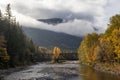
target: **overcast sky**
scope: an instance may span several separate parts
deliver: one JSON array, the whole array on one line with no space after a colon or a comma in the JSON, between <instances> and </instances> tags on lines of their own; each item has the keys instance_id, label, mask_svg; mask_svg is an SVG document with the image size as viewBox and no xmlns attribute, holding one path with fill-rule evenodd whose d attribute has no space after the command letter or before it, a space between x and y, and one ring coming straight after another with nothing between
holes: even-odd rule
<instances>
[{"instance_id":1,"label":"overcast sky","mask_svg":"<svg viewBox=\"0 0 120 80\"><path fill-rule=\"evenodd\" d=\"M25 26L30 27L40 28L54 31L58 32L62 32L73 35L79 36L83 36L88 33L97 32L99 33L104 32L107 27L107 23L109 22L109 18L113 15L120 13L120 4L119 6L120 0L0 0L0 9L3 11L5 11L6 6L9 2L11 4L12 12L15 17L16 15L17 21L19 21L21 25ZM35 19L42 19L42 18L46 19L47 18L61 18L70 20L69 22L60 24L55 26L46 24L41 22L39 22ZM98 31L95 31L94 28L98 29Z\"/></svg>"}]
</instances>

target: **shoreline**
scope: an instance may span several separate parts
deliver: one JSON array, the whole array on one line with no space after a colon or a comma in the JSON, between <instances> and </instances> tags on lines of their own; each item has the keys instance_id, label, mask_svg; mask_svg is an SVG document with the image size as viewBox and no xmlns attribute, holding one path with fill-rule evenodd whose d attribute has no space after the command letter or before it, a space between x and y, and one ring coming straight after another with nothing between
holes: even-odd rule
<instances>
[{"instance_id":1,"label":"shoreline","mask_svg":"<svg viewBox=\"0 0 120 80\"><path fill-rule=\"evenodd\" d=\"M34 63L24 65L13 67L15 68L10 67L6 69L0 69L0 80L5 76L18 71L26 69L27 67L33 65L38 64L36 63L38 62Z\"/></svg>"},{"instance_id":2,"label":"shoreline","mask_svg":"<svg viewBox=\"0 0 120 80\"><path fill-rule=\"evenodd\" d=\"M0 69L0 80L5 80L3 78L7 75L8 75L12 73L17 72L26 68L28 66L20 66L18 67L5 69Z\"/></svg>"},{"instance_id":3,"label":"shoreline","mask_svg":"<svg viewBox=\"0 0 120 80\"><path fill-rule=\"evenodd\" d=\"M107 63L97 63L92 67L96 70L99 71L104 72L115 75L120 76L120 64L116 63L111 63L113 64Z\"/></svg>"}]
</instances>

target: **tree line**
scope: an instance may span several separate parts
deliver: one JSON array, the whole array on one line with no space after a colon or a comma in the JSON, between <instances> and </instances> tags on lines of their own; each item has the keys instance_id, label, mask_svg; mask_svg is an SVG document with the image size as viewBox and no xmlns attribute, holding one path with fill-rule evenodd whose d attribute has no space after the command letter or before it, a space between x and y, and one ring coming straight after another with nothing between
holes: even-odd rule
<instances>
[{"instance_id":1,"label":"tree line","mask_svg":"<svg viewBox=\"0 0 120 80\"><path fill-rule=\"evenodd\" d=\"M37 56L39 56L39 59L40 61L43 60L43 56L45 55L41 54L46 52L41 50L40 51L39 47L34 44L32 40L27 37L24 33L22 29L22 26L20 25L19 24L16 20L16 18L12 15L11 8L10 4L8 4L6 8L6 10L4 14L3 14L1 10L0 11L0 68L5 68L18 66L23 65L30 64L35 61L37 60Z\"/></svg>"},{"instance_id":2,"label":"tree line","mask_svg":"<svg viewBox=\"0 0 120 80\"><path fill-rule=\"evenodd\" d=\"M79 58L80 62L85 64L92 65L93 65L98 62L102 62L104 63L106 62L111 64L114 63L120 63L120 14L118 14L116 15L111 17L110 20L110 24L109 22L108 27L106 31L104 32L106 33L100 34L95 33L89 34L86 35L81 43L79 48L78 49Z\"/></svg>"}]
</instances>

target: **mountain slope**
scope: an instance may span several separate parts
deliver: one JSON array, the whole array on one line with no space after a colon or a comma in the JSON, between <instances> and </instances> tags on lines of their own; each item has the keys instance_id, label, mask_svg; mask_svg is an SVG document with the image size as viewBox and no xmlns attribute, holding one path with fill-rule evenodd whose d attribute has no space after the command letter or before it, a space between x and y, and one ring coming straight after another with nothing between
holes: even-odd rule
<instances>
[{"instance_id":1,"label":"mountain slope","mask_svg":"<svg viewBox=\"0 0 120 80\"><path fill-rule=\"evenodd\" d=\"M54 46L58 46L63 49L70 49L74 50L77 49L82 39L82 37L78 37L70 35L63 33L59 33L47 30L38 29L34 28L31 28L23 27L24 32L25 32L28 37L32 38L32 39L37 45L49 48L50 49L54 47Z\"/></svg>"}]
</instances>

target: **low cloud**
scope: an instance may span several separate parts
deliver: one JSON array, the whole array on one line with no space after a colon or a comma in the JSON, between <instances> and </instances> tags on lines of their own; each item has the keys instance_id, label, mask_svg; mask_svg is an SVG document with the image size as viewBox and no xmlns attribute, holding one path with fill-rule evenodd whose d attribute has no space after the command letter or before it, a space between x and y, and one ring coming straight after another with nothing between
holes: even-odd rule
<instances>
[{"instance_id":1,"label":"low cloud","mask_svg":"<svg viewBox=\"0 0 120 80\"><path fill-rule=\"evenodd\" d=\"M16 12L17 13L13 13L18 15L21 16L16 18L19 19L21 24L23 24L24 27L29 27L41 29L44 29L52 31L65 33L77 36L84 36L85 34L95 32L94 27L94 26L91 22L84 20L75 19L71 21L69 21L65 23L61 23L57 25L50 25L42 22L36 21L38 20L31 18L33 17L25 16L23 15ZM100 32L103 30L99 28L99 31L96 32ZM25 18L27 19L22 19Z\"/></svg>"},{"instance_id":2,"label":"low cloud","mask_svg":"<svg viewBox=\"0 0 120 80\"><path fill-rule=\"evenodd\" d=\"M105 19L107 15L106 16L107 11L106 9L110 10L108 11L109 13L110 11L111 13L110 8L106 7L107 5L112 6L114 6L110 4L115 3L113 0L28 0L30 1L20 0L1 0L0 3L0 9L2 9L3 10L8 3L11 3L13 11L12 11L13 13L16 17L19 22L24 26L37 28L50 30L52 31L61 32L73 35L79 36L83 36L88 33L96 32L100 33L104 32L107 27L106 26L106 21L108 21L108 19ZM61 18L69 20L68 22L59 24L57 25L49 25L38 21L35 19L42 19L44 18ZM97 30L97 31L95 30L96 28Z\"/></svg>"}]
</instances>

